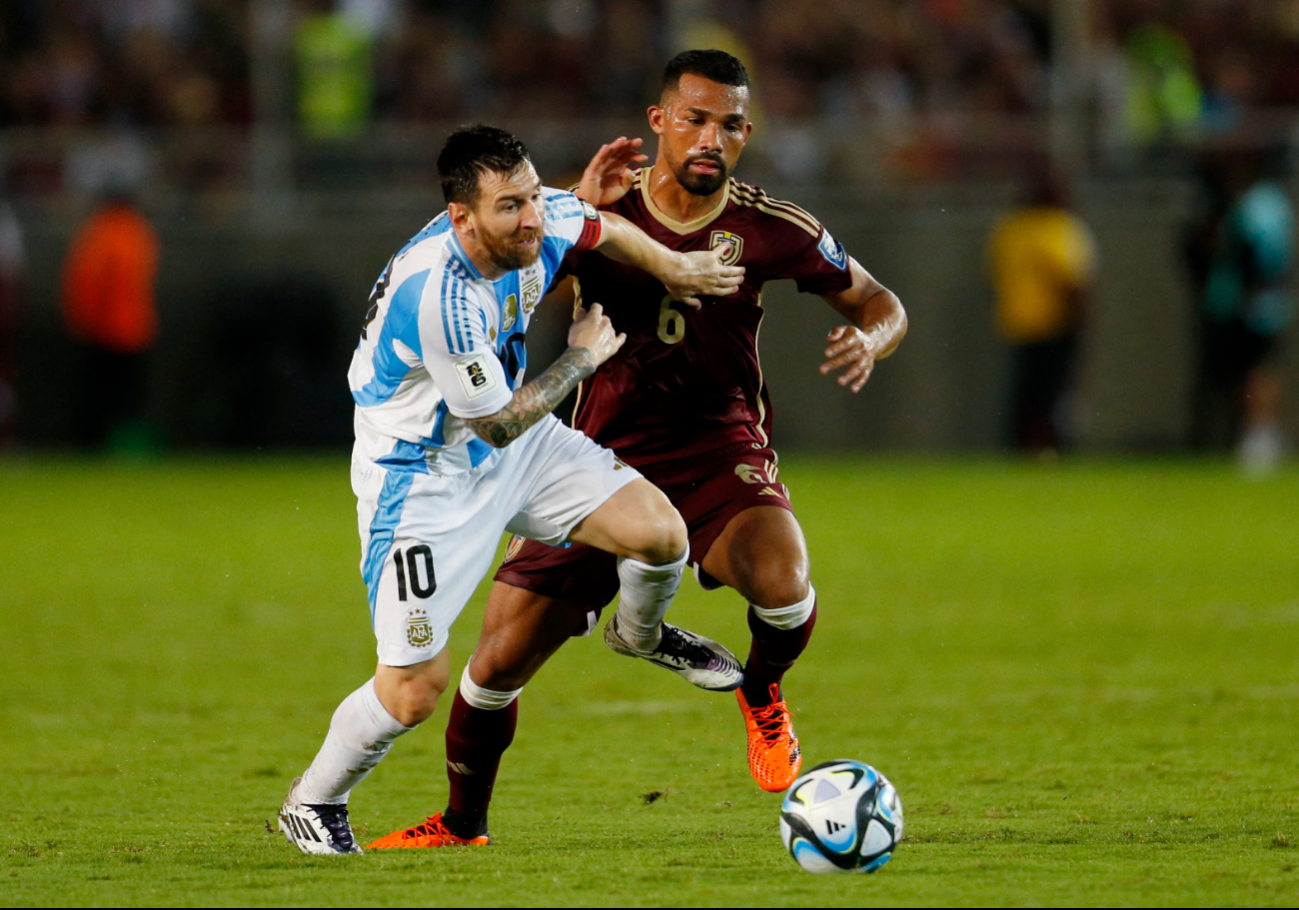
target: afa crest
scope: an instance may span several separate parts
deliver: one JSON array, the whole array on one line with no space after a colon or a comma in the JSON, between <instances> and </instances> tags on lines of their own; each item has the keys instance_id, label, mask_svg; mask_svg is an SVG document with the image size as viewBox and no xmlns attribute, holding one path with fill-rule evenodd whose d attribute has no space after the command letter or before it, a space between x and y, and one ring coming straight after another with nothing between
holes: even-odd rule
<instances>
[{"instance_id":1,"label":"afa crest","mask_svg":"<svg viewBox=\"0 0 1299 910\"><path fill-rule=\"evenodd\" d=\"M407 618L407 635L409 644L413 647L424 647L432 643L433 637L433 632L426 612L420 608L409 611Z\"/></svg>"},{"instance_id":2,"label":"afa crest","mask_svg":"<svg viewBox=\"0 0 1299 910\"><path fill-rule=\"evenodd\" d=\"M540 275L535 272L524 277L522 284L522 312L529 317L542 297L542 285Z\"/></svg>"},{"instance_id":3,"label":"afa crest","mask_svg":"<svg viewBox=\"0 0 1299 910\"><path fill-rule=\"evenodd\" d=\"M710 236L709 249L715 249L724 243L731 248L721 257L721 264L726 265L736 265L742 257L744 242L742 237L732 232L721 230L714 230Z\"/></svg>"}]
</instances>

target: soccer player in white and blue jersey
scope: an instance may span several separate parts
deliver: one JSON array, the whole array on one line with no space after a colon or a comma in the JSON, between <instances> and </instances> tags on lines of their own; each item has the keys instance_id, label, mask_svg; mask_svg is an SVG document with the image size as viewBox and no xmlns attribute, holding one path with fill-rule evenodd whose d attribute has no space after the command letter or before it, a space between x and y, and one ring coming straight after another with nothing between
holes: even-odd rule
<instances>
[{"instance_id":1,"label":"soccer player in white and blue jersey","mask_svg":"<svg viewBox=\"0 0 1299 910\"><path fill-rule=\"evenodd\" d=\"M428 718L449 681L449 629L489 567L504 530L550 544L583 542L620 556L621 602L613 621L622 642L639 655L706 689L731 690L743 680L739 662L724 647L661 621L679 584L688 549L684 523L663 494L610 452L558 421L551 413L573 388L620 348L626 337L615 332L598 303L576 313L566 353L532 382L525 384L527 323L567 253L597 249L658 277L675 297L697 305L697 296L734 294L744 269L721 265L721 252L673 253L618 216L598 212L569 193L543 188L521 142L502 130L480 126L453 133L439 157L438 168L448 207L393 257L377 283L348 376L356 406L352 482L357 497L362 562L379 659L375 676L341 702L315 761L292 786L280 814L280 830L305 853L358 853L345 809L350 792L386 754L394 740ZM475 819L469 831L449 811L370 845L377 848L488 842L485 819ZM457 702L511 716L520 690L500 693L477 685L466 670L457 692Z\"/></svg>"}]
</instances>

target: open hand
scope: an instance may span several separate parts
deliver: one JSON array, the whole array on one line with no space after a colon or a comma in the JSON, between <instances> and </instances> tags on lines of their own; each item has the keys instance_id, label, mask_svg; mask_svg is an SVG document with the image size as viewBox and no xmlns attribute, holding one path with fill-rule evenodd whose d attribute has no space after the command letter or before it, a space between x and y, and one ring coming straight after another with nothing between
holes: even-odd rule
<instances>
[{"instance_id":1,"label":"open hand","mask_svg":"<svg viewBox=\"0 0 1299 910\"><path fill-rule=\"evenodd\" d=\"M649 157L639 152L643 139L621 137L602 146L585 169L576 193L578 197L595 206L609 205L622 198L632 185L634 174L629 165L647 161Z\"/></svg>"},{"instance_id":2,"label":"open hand","mask_svg":"<svg viewBox=\"0 0 1299 910\"><path fill-rule=\"evenodd\" d=\"M721 260L730 250L729 244L721 244L712 250L691 252L680 254L677 272L661 280L674 298L696 309L702 307L699 296L727 296L737 292L744 279L745 269L740 266L723 265Z\"/></svg>"},{"instance_id":3,"label":"open hand","mask_svg":"<svg viewBox=\"0 0 1299 910\"><path fill-rule=\"evenodd\" d=\"M869 334L854 326L840 325L831 330L828 336L828 346L825 352L827 361L821 365L820 371L824 376L843 367L849 367L837 380L841 386L849 386L853 393L860 391L870 377L880 352L875 334Z\"/></svg>"}]
</instances>

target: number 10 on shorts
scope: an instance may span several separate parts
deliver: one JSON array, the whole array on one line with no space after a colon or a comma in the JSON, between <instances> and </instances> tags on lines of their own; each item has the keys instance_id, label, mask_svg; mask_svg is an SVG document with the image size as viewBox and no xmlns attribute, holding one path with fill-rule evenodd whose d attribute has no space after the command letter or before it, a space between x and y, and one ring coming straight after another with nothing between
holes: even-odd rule
<instances>
[{"instance_id":1,"label":"number 10 on shorts","mask_svg":"<svg viewBox=\"0 0 1299 910\"><path fill-rule=\"evenodd\" d=\"M404 555L402 549L398 548L391 551L397 577L398 599L404 602L408 600L408 578L410 592L418 599L425 599L433 595L437 586L431 549L428 545L421 544L407 549ZM424 572L421 579L421 567Z\"/></svg>"}]
</instances>

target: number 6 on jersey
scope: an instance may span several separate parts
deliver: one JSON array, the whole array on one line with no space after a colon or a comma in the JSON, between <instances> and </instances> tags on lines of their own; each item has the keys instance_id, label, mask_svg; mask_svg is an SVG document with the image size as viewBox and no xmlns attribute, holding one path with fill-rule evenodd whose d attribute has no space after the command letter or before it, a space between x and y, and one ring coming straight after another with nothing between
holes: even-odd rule
<instances>
[{"instance_id":1,"label":"number 6 on jersey","mask_svg":"<svg viewBox=\"0 0 1299 910\"><path fill-rule=\"evenodd\" d=\"M659 339L667 344L676 344L684 338L686 330L684 314L670 306L674 301L673 296L669 295L663 298L661 302L657 334Z\"/></svg>"}]
</instances>

